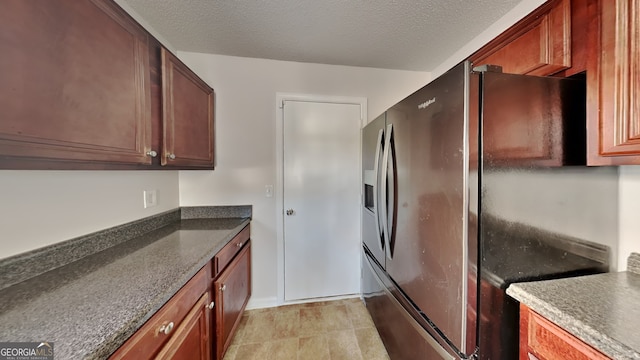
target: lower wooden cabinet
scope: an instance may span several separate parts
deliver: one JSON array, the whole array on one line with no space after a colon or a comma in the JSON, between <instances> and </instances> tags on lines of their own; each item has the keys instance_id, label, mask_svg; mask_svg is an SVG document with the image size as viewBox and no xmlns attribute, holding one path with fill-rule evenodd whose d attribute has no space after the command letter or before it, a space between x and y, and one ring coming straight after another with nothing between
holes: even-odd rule
<instances>
[{"instance_id":1,"label":"lower wooden cabinet","mask_svg":"<svg viewBox=\"0 0 640 360\"><path fill-rule=\"evenodd\" d=\"M530 360L534 359L543 360L604 360L610 358L580 340L540 315L531 310L526 305L520 304L520 347L519 360Z\"/></svg>"},{"instance_id":2,"label":"lower wooden cabinet","mask_svg":"<svg viewBox=\"0 0 640 360\"><path fill-rule=\"evenodd\" d=\"M209 293L205 292L178 328L172 338L163 348L155 359L167 359L184 360L188 359L199 360L207 360L211 358L210 325L210 308Z\"/></svg>"},{"instance_id":3,"label":"lower wooden cabinet","mask_svg":"<svg viewBox=\"0 0 640 360\"><path fill-rule=\"evenodd\" d=\"M154 315L109 358L112 359L148 359L158 357L164 359L193 359L210 358L210 344L209 326L211 309L208 288L211 271L210 263L202 269L186 284ZM200 354L204 357L191 357L196 354Z\"/></svg>"},{"instance_id":4,"label":"lower wooden cabinet","mask_svg":"<svg viewBox=\"0 0 640 360\"><path fill-rule=\"evenodd\" d=\"M250 228L248 226L238 234L204 267L109 358L113 360L167 359L186 360L222 359L236 330L251 294L251 259Z\"/></svg>"},{"instance_id":5,"label":"lower wooden cabinet","mask_svg":"<svg viewBox=\"0 0 640 360\"><path fill-rule=\"evenodd\" d=\"M233 335L239 323L251 293L251 243L246 243L240 252L221 274L214 280L212 289L216 305L214 324L215 328L215 347L216 359L221 360L230 344Z\"/></svg>"}]
</instances>

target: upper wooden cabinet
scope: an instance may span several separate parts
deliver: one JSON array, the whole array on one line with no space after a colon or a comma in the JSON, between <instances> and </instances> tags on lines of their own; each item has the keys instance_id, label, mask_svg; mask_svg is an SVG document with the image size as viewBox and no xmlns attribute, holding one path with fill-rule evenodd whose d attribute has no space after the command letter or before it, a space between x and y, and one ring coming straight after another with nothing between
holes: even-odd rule
<instances>
[{"instance_id":1,"label":"upper wooden cabinet","mask_svg":"<svg viewBox=\"0 0 640 360\"><path fill-rule=\"evenodd\" d=\"M214 109L213 89L199 78L171 53L162 47L161 54L162 61L163 101L163 148L161 160L162 165L173 166L201 166L214 168L214 151L213 147L214 135L213 123Z\"/></svg>"},{"instance_id":2,"label":"upper wooden cabinet","mask_svg":"<svg viewBox=\"0 0 640 360\"><path fill-rule=\"evenodd\" d=\"M0 168L31 168L37 158L52 161L44 165L35 165L36 168L56 168L56 160L95 161L110 163L151 164L151 158L145 154L151 149L151 131L148 34L111 1L93 0L37 1L5 0L0 6L0 45L3 50L0 56Z\"/></svg>"},{"instance_id":3,"label":"upper wooden cabinet","mask_svg":"<svg viewBox=\"0 0 640 360\"><path fill-rule=\"evenodd\" d=\"M590 16L594 19L593 26L590 30L590 41L592 48L589 58L587 75L588 99L587 119L588 145L588 165L607 165L640 164L640 91L640 0L598 0L590 8Z\"/></svg>"},{"instance_id":4,"label":"upper wooden cabinet","mask_svg":"<svg viewBox=\"0 0 640 360\"><path fill-rule=\"evenodd\" d=\"M555 0L547 3L528 16L522 21L502 34L470 57L474 67L485 64L500 65L505 73L540 75L551 75L571 67L572 61L571 53L572 15L571 0Z\"/></svg>"},{"instance_id":5,"label":"upper wooden cabinet","mask_svg":"<svg viewBox=\"0 0 640 360\"><path fill-rule=\"evenodd\" d=\"M111 0L75 0L39 1L5 0L0 5L0 45L4 49L0 59L0 169L158 169L167 167L175 169L212 169L214 144L213 129L213 91L134 20Z\"/></svg>"}]
</instances>

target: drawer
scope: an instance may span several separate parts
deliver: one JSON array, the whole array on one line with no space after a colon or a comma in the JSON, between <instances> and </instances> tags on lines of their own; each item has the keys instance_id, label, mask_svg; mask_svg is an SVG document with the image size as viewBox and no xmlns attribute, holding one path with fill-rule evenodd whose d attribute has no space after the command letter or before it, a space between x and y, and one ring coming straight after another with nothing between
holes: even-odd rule
<instances>
[{"instance_id":1,"label":"drawer","mask_svg":"<svg viewBox=\"0 0 640 360\"><path fill-rule=\"evenodd\" d=\"M231 261L235 256L250 239L250 226L248 225L239 233L227 244L216 254L213 260L213 277L216 277Z\"/></svg>"},{"instance_id":2,"label":"drawer","mask_svg":"<svg viewBox=\"0 0 640 360\"><path fill-rule=\"evenodd\" d=\"M527 349L521 349L521 358L546 360L559 359L584 360L600 360L611 359L558 326L536 313L528 309L523 311L524 305L521 305L521 321L527 330L524 335L521 331L521 336L526 335Z\"/></svg>"},{"instance_id":3,"label":"drawer","mask_svg":"<svg viewBox=\"0 0 640 360\"><path fill-rule=\"evenodd\" d=\"M148 358L156 354L164 344L169 341L182 321L200 298L207 290L211 275L211 265L209 263L190 280L123 345L109 358L112 359L137 359Z\"/></svg>"}]
</instances>

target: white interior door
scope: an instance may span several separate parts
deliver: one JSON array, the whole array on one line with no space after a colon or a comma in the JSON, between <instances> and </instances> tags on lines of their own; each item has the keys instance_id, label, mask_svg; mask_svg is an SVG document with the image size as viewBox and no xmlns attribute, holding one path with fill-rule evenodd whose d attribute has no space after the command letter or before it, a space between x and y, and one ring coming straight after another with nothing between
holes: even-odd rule
<instances>
[{"instance_id":1,"label":"white interior door","mask_svg":"<svg viewBox=\"0 0 640 360\"><path fill-rule=\"evenodd\" d=\"M359 248L360 240L360 222L359 218L360 200L360 139L361 105L288 100L284 102L283 117L283 159L284 257L284 300L289 301L358 293L360 288Z\"/></svg>"}]
</instances>

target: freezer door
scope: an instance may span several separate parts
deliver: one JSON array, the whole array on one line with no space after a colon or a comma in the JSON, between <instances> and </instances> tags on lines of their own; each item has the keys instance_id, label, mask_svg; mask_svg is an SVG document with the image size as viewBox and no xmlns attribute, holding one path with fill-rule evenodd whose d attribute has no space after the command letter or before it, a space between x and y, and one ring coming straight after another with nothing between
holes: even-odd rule
<instances>
[{"instance_id":1,"label":"freezer door","mask_svg":"<svg viewBox=\"0 0 640 360\"><path fill-rule=\"evenodd\" d=\"M363 273L363 297L367 308L370 313L390 358L396 360L438 360L443 359L450 360L457 359L454 355L439 344L435 337L431 336L409 313L392 294L389 288L392 284L377 264L363 251L362 269Z\"/></svg>"},{"instance_id":2,"label":"freezer door","mask_svg":"<svg viewBox=\"0 0 640 360\"><path fill-rule=\"evenodd\" d=\"M390 149L386 201L391 232L386 268L390 276L411 301L427 316L462 354L472 353L475 349L466 349L467 287L468 250L467 241L468 200L467 185L468 178L465 104L468 75L468 65L461 64L410 96L387 111L387 127L392 126L393 130Z\"/></svg>"}]
</instances>

